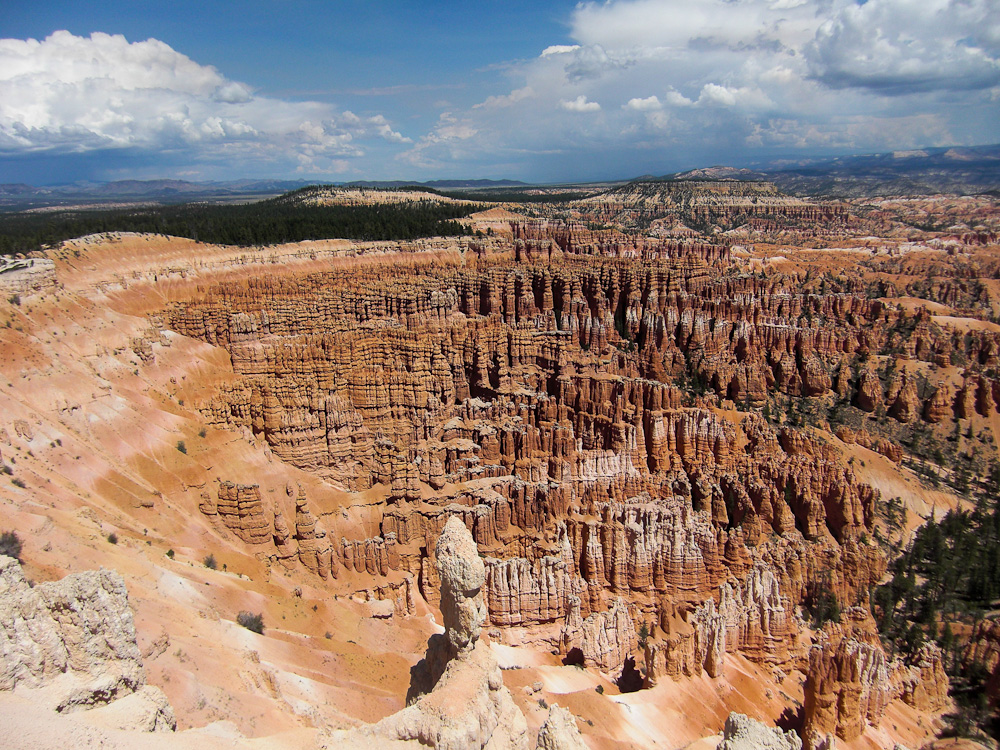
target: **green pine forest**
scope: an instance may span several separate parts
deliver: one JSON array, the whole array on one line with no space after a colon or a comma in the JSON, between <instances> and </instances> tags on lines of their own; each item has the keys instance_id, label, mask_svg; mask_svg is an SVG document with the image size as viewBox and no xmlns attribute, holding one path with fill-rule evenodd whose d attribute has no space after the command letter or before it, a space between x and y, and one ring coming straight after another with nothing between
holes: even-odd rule
<instances>
[{"instance_id":1,"label":"green pine forest","mask_svg":"<svg viewBox=\"0 0 1000 750\"><path fill-rule=\"evenodd\" d=\"M986 688L991 675L984 665L971 660L965 652L965 645L979 623L996 610L1000 594L1000 466L994 466L973 497L975 504L971 510L951 510L941 518L928 520L914 535L911 542L890 565L888 582L872 592L872 608L878 621L881 635L888 652L912 659L925 642L934 641L942 648L957 710L948 717L953 735L974 736L979 729L996 738L1000 727L989 703Z\"/></svg>"},{"instance_id":2,"label":"green pine forest","mask_svg":"<svg viewBox=\"0 0 1000 750\"><path fill-rule=\"evenodd\" d=\"M408 240L432 236L456 236L467 232L456 220L482 209L480 204L429 201L417 203L364 206L325 206L307 205L302 202L315 188L304 188L278 197L248 204L189 204L130 207L110 209L66 209L41 212L23 212L0 214L0 254L9 255L34 251L76 237L105 232L135 232L178 236L215 244L256 246L315 239L339 238L361 240Z\"/></svg>"}]
</instances>

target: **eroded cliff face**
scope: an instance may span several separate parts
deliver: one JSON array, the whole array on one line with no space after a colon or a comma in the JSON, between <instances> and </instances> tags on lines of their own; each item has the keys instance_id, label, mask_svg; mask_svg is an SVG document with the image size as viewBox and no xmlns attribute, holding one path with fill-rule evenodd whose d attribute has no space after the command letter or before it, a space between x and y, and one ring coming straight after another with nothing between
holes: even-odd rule
<instances>
[{"instance_id":1,"label":"eroded cliff face","mask_svg":"<svg viewBox=\"0 0 1000 750\"><path fill-rule=\"evenodd\" d=\"M209 422L260 434L279 457L353 490L385 493L375 538L313 533L304 497L294 507L299 560L321 576L342 567L380 577L408 576L431 603L439 596L432 564L435 541L448 516L460 515L487 559L486 604L490 626L541 627L567 658L582 650L584 662L614 673L635 650L641 626L652 636L651 674L718 674L721 655L740 652L755 660L783 663L798 627L790 614L820 577L842 601L853 600L881 577L885 562L878 548L862 540L873 529L877 493L805 431L772 426L759 416L688 405L690 396L665 381L696 375L736 401L763 404L769 388L792 394L829 392L833 382L829 360L853 349L821 332L787 325L806 301L761 290L756 279L715 281L726 253L668 253L641 264L603 256L582 260L557 248L572 243L557 233L549 237L561 259L557 267L469 248L463 265L407 263L387 282L383 270L235 282L206 289L197 300L163 312L171 328L228 348L240 377L201 406ZM252 543L264 542L258 529L274 524L272 559L288 560L290 507L259 519L253 491L222 483L217 509L226 524ZM874 320L883 310L868 301L842 301L836 314ZM878 336L862 324L839 336ZM858 380L859 394L873 388L873 378Z\"/></svg>"}]
</instances>

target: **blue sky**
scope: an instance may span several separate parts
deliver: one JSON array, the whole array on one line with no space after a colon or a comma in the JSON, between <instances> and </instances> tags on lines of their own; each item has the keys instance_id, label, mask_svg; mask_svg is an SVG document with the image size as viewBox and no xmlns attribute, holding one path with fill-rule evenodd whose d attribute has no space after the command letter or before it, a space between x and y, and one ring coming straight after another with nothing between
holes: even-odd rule
<instances>
[{"instance_id":1,"label":"blue sky","mask_svg":"<svg viewBox=\"0 0 1000 750\"><path fill-rule=\"evenodd\" d=\"M458 2L246 0L239 2L78 2L5 0L0 22L0 182L53 183L83 179L280 177L329 180L481 177L552 181L616 178L722 163L740 165L782 158L1000 142L1000 7L997 0L661 0L610 0L606 2Z\"/></svg>"}]
</instances>

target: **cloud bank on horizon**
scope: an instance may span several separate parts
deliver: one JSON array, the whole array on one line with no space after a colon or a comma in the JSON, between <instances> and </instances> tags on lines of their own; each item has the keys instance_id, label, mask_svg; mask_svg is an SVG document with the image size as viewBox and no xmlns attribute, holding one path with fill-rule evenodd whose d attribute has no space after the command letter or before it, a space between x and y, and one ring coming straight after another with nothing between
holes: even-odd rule
<instances>
[{"instance_id":1,"label":"cloud bank on horizon","mask_svg":"<svg viewBox=\"0 0 1000 750\"><path fill-rule=\"evenodd\" d=\"M553 43L532 59L509 63L495 93L469 106L446 106L429 132L407 132L403 116L359 115L324 102L294 101L259 95L252 88L182 54L157 39L130 42L122 36L97 33L85 38L60 30L41 40L0 39L0 159L57 160L79 154L142 153L177 174L219 177L266 175L413 177L492 175L542 180L594 178L719 162L740 163L769 157L997 142L1000 138L1000 13L997 0L726 0L611 0L578 4L569 18L569 44Z\"/></svg>"},{"instance_id":2,"label":"cloud bank on horizon","mask_svg":"<svg viewBox=\"0 0 1000 750\"><path fill-rule=\"evenodd\" d=\"M689 152L691 161L746 160L780 154L889 150L922 146L983 143L997 141L1000 109L1000 7L995 0L869 0L864 5L846 0L615 0L578 5L571 18L572 45L555 45L515 69L521 84L507 95L491 97L467 113L448 113L449 136L435 131L420 139L405 155L427 169L440 168L452 160L474 159L489 145L491 155L533 153L553 161L579 159L580 152L609 153L628 161L628 150L654 163L661 154Z\"/></svg>"},{"instance_id":3,"label":"cloud bank on horizon","mask_svg":"<svg viewBox=\"0 0 1000 750\"><path fill-rule=\"evenodd\" d=\"M338 112L328 105L311 102L291 102L256 96L248 85L227 79L212 66L202 66L156 39L130 43L122 36L94 33L88 39L59 30L42 41L0 39L0 155L47 153L57 155L123 149L168 152L193 164L281 165L285 170L311 174L343 171L347 160L365 154L358 141L377 138L396 143L408 142L380 116L362 118L349 111Z\"/></svg>"}]
</instances>

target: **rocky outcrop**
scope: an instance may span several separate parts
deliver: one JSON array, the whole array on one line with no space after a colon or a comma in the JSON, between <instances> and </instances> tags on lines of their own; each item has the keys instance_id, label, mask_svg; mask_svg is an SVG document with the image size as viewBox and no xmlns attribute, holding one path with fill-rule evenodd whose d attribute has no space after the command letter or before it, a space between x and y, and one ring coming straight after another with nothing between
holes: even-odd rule
<instances>
[{"instance_id":1,"label":"rocky outcrop","mask_svg":"<svg viewBox=\"0 0 1000 750\"><path fill-rule=\"evenodd\" d=\"M5 298L12 295L26 295L54 289L58 283L53 260L46 258L5 258L0 261L0 292Z\"/></svg>"},{"instance_id":2,"label":"rocky outcrop","mask_svg":"<svg viewBox=\"0 0 1000 750\"><path fill-rule=\"evenodd\" d=\"M839 426L834 433L847 444L857 444L881 454L897 464L901 463L903 456L902 448L898 445L885 438L873 436L865 430L854 431L844 426Z\"/></svg>"},{"instance_id":3,"label":"rocky outcrop","mask_svg":"<svg viewBox=\"0 0 1000 750\"><path fill-rule=\"evenodd\" d=\"M84 685L100 685L88 694L85 688L67 699L62 709L101 701L102 694L111 698L129 693L144 684L145 675L135 637L135 630L124 584L120 576L108 570L75 574L60 581L30 587L24 578L19 564L10 557L0 560L0 595L2 603L3 671L0 675L0 689L12 689L16 686L41 687L64 675L75 677Z\"/></svg>"},{"instance_id":4,"label":"rocky outcrop","mask_svg":"<svg viewBox=\"0 0 1000 750\"><path fill-rule=\"evenodd\" d=\"M833 384L828 371L822 361L816 356L810 356L803 361L799 373L801 384L800 392L804 396L810 397L823 395L829 391Z\"/></svg>"},{"instance_id":5,"label":"rocky outcrop","mask_svg":"<svg viewBox=\"0 0 1000 750\"><path fill-rule=\"evenodd\" d=\"M906 703L921 711L934 712L939 711L949 704L949 680L945 671L942 651L936 644L928 643L923 645L909 664L903 665L892 664L897 667L891 679L898 686L893 691Z\"/></svg>"},{"instance_id":6,"label":"rocky outcrop","mask_svg":"<svg viewBox=\"0 0 1000 750\"><path fill-rule=\"evenodd\" d=\"M297 553L291 539L292 535L289 525L280 508L276 507L274 510L273 529L273 539L276 560L285 565L290 565Z\"/></svg>"},{"instance_id":7,"label":"rocky outcrop","mask_svg":"<svg viewBox=\"0 0 1000 750\"><path fill-rule=\"evenodd\" d=\"M956 419L970 419L976 412L976 384L967 380L955 395L954 404L954 415Z\"/></svg>"},{"instance_id":8,"label":"rocky outcrop","mask_svg":"<svg viewBox=\"0 0 1000 750\"><path fill-rule=\"evenodd\" d=\"M325 531L319 526L318 522L309 509L304 490L300 485L295 503L295 538L297 545L299 559L305 568L323 578L337 575L337 568L334 564L330 544Z\"/></svg>"},{"instance_id":9,"label":"rocky outcrop","mask_svg":"<svg viewBox=\"0 0 1000 750\"><path fill-rule=\"evenodd\" d=\"M259 544L269 541L271 537L271 521L265 517L259 486L255 484L251 485L237 484L227 481L221 481L218 490L218 499L215 510L222 522L242 540L251 544Z\"/></svg>"},{"instance_id":10,"label":"rocky outcrop","mask_svg":"<svg viewBox=\"0 0 1000 750\"><path fill-rule=\"evenodd\" d=\"M492 625L507 626L553 622L564 618L572 605L572 597L579 595L582 581L576 576L568 537L563 533L558 550L560 555L545 555L533 565L528 559L519 557L506 560L486 559L487 569L486 598L489 610L489 620Z\"/></svg>"},{"instance_id":11,"label":"rocky outcrop","mask_svg":"<svg viewBox=\"0 0 1000 750\"><path fill-rule=\"evenodd\" d=\"M877 372L872 369L865 369L859 376L857 390L854 399L854 404L863 411L871 413L883 404L883 397L882 386Z\"/></svg>"},{"instance_id":12,"label":"rocky outcrop","mask_svg":"<svg viewBox=\"0 0 1000 750\"><path fill-rule=\"evenodd\" d=\"M482 589L485 582L485 568L471 534L458 518L452 517L447 522L436 546L435 560L440 587L445 634L431 636L425 658L411 670L411 684L405 709L363 729L330 734L326 747L375 745L380 742L409 742L415 747L430 747L442 750L464 750L468 748L527 749L529 745L526 721L503 682L499 667L487 644L479 639L485 608Z\"/></svg>"},{"instance_id":13,"label":"rocky outcrop","mask_svg":"<svg viewBox=\"0 0 1000 750\"><path fill-rule=\"evenodd\" d=\"M390 610L393 614L404 615L412 615L416 613L418 596L417 589L413 576L406 573L400 582L390 582L353 592L353 597L362 599L369 602L380 602L391 606Z\"/></svg>"},{"instance_id":14,"label":"rocky outcrop","mask_svg":"<svg viewBox=\"0 0 1000 750\"><path fill-rule=\"evenodd\" d=\"M682 677L699 676L704 673L716 678L722 674L723 659L726 653L726 629L723 617L719 615L714 600L710 599L692 614L685 609L681 619L668 623L662 638L647 642L644 649L645 671L645 687L654 687L666 677L676 680Z\"/></svg>"},{"instance_id":15,"label":"rocky outcrop","mask_svg":"<svg viewBox=\"0 0 1000 750\"><path fill-rule=\"evenodd\" d=\"M923 411L923 417L925 421L934 424L940 423L949 417L951 413L951 406L954 398L947 385L943 384L936 389L934 393L925 403Z\"/></svg>"},{"instance_id":16,"label":"rocky outcrop","mask_svg":"<svg viewBox=\"0 0 1000 750\"><path fill-rule=\"evenodd\" d=\"M877 728L890 701L899 699L921 711L935 712L947 707L949 682L944 669L940 648L927 643L910 663L887 660L874 630L873 622L862 610L848 610L849 622L843 626L828 627L822 634L822 642L811 649L805 687L803 736L806 748L818 749L828 747L833 736L849 742L859 737L869 725Z\"/></svg>"},{"instance_id":17,"label":"rocky outcrop","mask_svg":"<svg viewBox=\"0 0 1000 750\"><path fill-rule=\"evenodd\" d=\"M859 737L868 725L877 727L892 696L887 659L875 635L869 643L861 630L836 627L825 632L826 641L811 648L805 686L803 735L807 749L821 747L830 734L850 742Z\"/></svg>"},{"instance_id":18,"label":"rocky outcrop","mask_svg":"<svg viewBox=\"0 0 1000 750\"><path fill-rule=\"evenodd\" d=\"M802 741L795 732L790 730L783 732L777 728L771 728L743 714L732 712L726 720L723 732L723 739L717 750L802 750Z\"/></svg>"},{"instance_id":19,"label":"rocky outcrop","mask_svg":"<svg viewBox=\"0 0 1000 750\"><path fill-rule=\"evenodd\" d=\"M611 671L621 666L636 647L638 640L638 635L627 605L622 598L616 599L609 610L592 614L585 619L580 616L580 600L575 596L560 635L560 652L574 659L577 651L582 664L606 671Z\"/></svg>"},{"instance_id":20,"label":"rocky outcrop","mask_svg":"<svg viewBox=\"0 0 1000 750\"><path fill-rule=\"evenodd\" d=\"M752 660L778 664L786 662L790 655L789 642L797 633L796 621L787 615L778 580L770 570L761 566L754 569L744 583L729 580L718 589L718 604L713 597L694 609L684 608L675 616L661 619L662 636L648 641L644 649L646 686L653 687L665 677L698 676L704 672L713 677L721 676L723 659L726 653L741 653Z\"/></svg>"},{"instance_id":21,"label":"rocky outcrop","mask_svg":"<svg viewBox=\"0 0 1000 750\"><path fill-rule=\"evenodd\" d=\"M904 372L891 384L889 399L890 403L889 414L900 422L908 423L920 416L922 408L917 389L917 384L914 378Z\"/></svg>"},{"instance_id":22,"label":"rocky outcrop","mask_svg":"<svg viewBox=\"0 0 1000 750\"><path fill-rule=\"evenodd\" d=\"M574 716L570 711L555 704L551 704L545 721L539 731L536 746L537 750L587 750L587 746L584 742Z\"/></svg>"},{"instance_id":23,"label":"rocky outcrop","mask_svg":"<svg viewBox=\"0 0 1000 750\"><path fill-rule=\"evenodd\" d=\"M36 700L60 712L72 712L110 705L114 707L101 712L113 724L134 725L137 717L144 717L139 723L148 731L171 729L177 724L161 690L144 684L146 679L125 584L117 572L104 570L73 574L59 581L29 586L17 561L0 555L0 686L0 690L29 690Z\"/></svg>"},{"instance_id":24,"label":"rocky outcrop","mask_svg":"<svg viewBox=\"0 0 1000 750\"><path fill-rule=\"evenodd\" d=\"M147 684L132 693L110 703L98 706L83 713L80 718L88 724L107 729L140 732L153 732L176 731L176 720L172 707L161 689Z\"/></svg>"}]
</instances>

